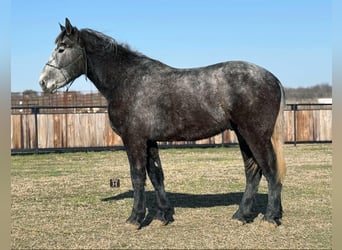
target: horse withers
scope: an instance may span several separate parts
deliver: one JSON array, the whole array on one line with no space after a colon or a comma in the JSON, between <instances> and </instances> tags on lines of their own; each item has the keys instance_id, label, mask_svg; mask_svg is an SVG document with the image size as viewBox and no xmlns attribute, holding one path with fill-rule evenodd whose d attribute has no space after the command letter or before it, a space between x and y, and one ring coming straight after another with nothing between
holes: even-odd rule
<instances>
[{"instance_id":1,"label":"horse withers","mask_svg":"<svg viewBox=\"0 0 342 250\"><path fill-rule=\"evenodd\" d=\"M140 228L146 216L145 189L146 175L148 175L155 189L158 209L155 217L166 224L173 220L173 209L165 192L163 170L159 155L157 141L196 140L213 136L227 129L235 131L238 139L244 163L246 179L246 188L238 209L232 217L244 223L252 222L255 217L252 209L262 174L266 178L268 185L268 204L263 220L274 225L280 225L283 212L281 201L282 182L286 169L282 151L283 138L282 131L284 92L280 81L271 73L263 68L251 63L240 61L230 61L203 67L187 69L177 69L133 51L126 45L117 43L114 39L99 32L89 29L76 29L67 18L65 23L55 41L56 47L41 74L39 82L44 91L53 93L63 86L71 85L74 79L83 74L90 79L108 101L108 113L112 129L122 138L128 157L134 194L134 202L132 212L127 222Z\"/></svg>"}]
</instances>

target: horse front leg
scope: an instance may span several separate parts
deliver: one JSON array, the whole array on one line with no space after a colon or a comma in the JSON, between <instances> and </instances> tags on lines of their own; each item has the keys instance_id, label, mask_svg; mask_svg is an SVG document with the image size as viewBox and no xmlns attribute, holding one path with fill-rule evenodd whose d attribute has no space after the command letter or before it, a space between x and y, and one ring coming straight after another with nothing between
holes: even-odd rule
<instances>
[{"instance_id":1,"label":"horse front leg","mask_svg":"<svg viewBox=\"0 0 342 250\"><path fill-rule=\"evenodd\" d=\"M140 229L146 213L145 196L146 171L147 155L146 157L147 147L146 142L141 141L140 143L138 139L134 139L132 144L124 140L124 142L129 162L130 166L130 170L131 180L134 192L134 201L131 215L129 217L126 222L132 225L138 229Z\"/></svg>"},{"instance_id":2,"label":"horse front leg","mask_svg":"<svg viewBox=\"0 0 342 250\"><path fill-rule=\"evenodd\" d=\"M148 162L147 163L147 172L152 183L155 189L158 209L156 214L154 218L161 221L163 225L167 225L168 223L173 221L173 215L174 211L170 204L165 191L164 184L164 176L160 159L158 149L157 143L153 141L149 141L147 145Z\"/></svg>"}]
</instances>

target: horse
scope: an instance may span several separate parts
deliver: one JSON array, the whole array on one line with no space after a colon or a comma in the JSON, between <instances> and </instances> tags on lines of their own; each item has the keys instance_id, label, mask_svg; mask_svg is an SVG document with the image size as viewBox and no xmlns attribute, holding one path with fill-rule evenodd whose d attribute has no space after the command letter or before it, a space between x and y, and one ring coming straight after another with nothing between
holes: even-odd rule
<instances>
[{"instance_id":1,"label":"horse","mask_svg":"<svg viewBox=\"0 0 342 250\"><path fill-rule=\"evenodd\" d=\"M254 217L253 207L261 176L266 177L268 188L268 203L262 220L276 227L280 225L283 213L281 198L282 185L286 170L286 166L283 154L283 138L282 131L283 121L284 91L281 83L272 73L261 67L245 61L227 61L203 67L182 69L174 68L131 49L125 44L118 43L115 39L92 29L79 29L66 18L64 26L60 24L61 31L55 41L56 46L40 75L39 82L44 92L54 93L60 88L71 85L75 78L83 75L91 81L108 102L108 113L111 127L122 139L128 157L134 200L131 214L126 222L140 230L146 214L145 195L145 184L147 174L156 192L157 210L154 219L165 225L173 221L174 210L169 201L165 191L163 170L159 154L157 142L168 141L191 141L210 137L229 129L236 133L245 169L246 187L237 211L231 217L243 224L253 222Z\"/></svg>"}]
</instances>

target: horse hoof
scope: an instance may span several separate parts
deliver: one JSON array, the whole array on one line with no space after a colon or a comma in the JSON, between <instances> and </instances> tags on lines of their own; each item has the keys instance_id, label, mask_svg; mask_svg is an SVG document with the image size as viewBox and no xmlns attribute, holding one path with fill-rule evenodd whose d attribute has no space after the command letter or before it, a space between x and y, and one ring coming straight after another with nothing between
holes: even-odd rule
<instances>
[{"instance_id":1,"label":"horse hoof","mask_svg":"<svg viewBox=\"0 0 342 250\"><path fill-rule=\"evenodd\" d=\"M134 219L134 216L132 219L132 216L126 220L126 223L127 227L128 227L132 229L137 230L141 229L142 225L143 224L138 221L139 220Z\"/></svg>"},{"instance_id":2,"label":"horse hoof","mask_svg":"<svg viewBox=\"0 0 342 250\"><path fill-rule=\"evenodd\" d=\"M231 219L233 223L239 226L241 226L247 224L247 221L243 219L237 218L233 218Z\"/></svg>"},{"instance_id":3,"label":"horse hoof","mask_svg":"<svg viewBox=\"0 0 342 250\"><path fill-rule=\"evenodd\" d=\"M236 222L236 224L243 225L253 222L253 220L251 216L243 216L241 213L237 212L232 216L232 221Z\"/></svg>"},{"instance_id":4,"label":"horse hoof","mask_svg":"<svg viewBox=\"0 0 342 250\"><path fill-rule=\"evenodd\" d=\"M155 216L154 217L153 221L157 221L159 224L164 226L174 221L173 215L174 213L174 209L172 208L168 208L170 209L162 210L158 210Z\"/></svg>"},{"instance_id":5,"label":"horse hoof","mask_svg":"<svg viewBox=\"0 0 342 250\"><path fill-rule=\"evenodd\" d=\"M262 219L261 224L263 226L269 228L277 228L280 224L280 222L276 222L275 220L270 220Z\"/></svg>"},{"instance_id":6,"label":"horse hoof","mask_svg":"<svg viewBox=\"0 0 342 250\"><path fill-rule=\"evenodd\" d=\"M162 227L167 225L171 222L167 221L163 221L159 219L153 219L150 225L154 227Z\"/></svg>"},{"instance_id":7,"label":"horse hoof","mask_svg":"<svg viewBox=\"0 0 342 250\"><path fill-rule=\"evenodd\" d=\"M125 225L128 229L136 231L134 230L140 230L141 228L141 224L136 222L134 222L126 221Z\"/></svg>"}]
</instances>

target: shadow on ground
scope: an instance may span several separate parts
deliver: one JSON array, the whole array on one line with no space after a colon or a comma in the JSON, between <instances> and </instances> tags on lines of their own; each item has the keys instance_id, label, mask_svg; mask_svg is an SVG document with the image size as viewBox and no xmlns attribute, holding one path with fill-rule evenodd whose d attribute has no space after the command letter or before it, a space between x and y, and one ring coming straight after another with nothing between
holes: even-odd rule
<instances>
[{"instance_id":1,"label":"shadow on ground","mask_svg":"<svg viewBox=\"0 0 342 250\"><path fill-rule=\"evenodd\" d=\"M243 192L238 192L215 194L193 194L177 193L167 192L167 195L170 201L171 205L175 208L206 208L220 206L224 206L239 205L243 195ZM146 191L146 206L148 210L148 214L144 221L143 226L147 226L153 219L157 209L156 204L155 191ZM267 194L256 194L256 202L254 208L254 213L255 215L253 219L257 217L259 213L265 214L267 203L268 198ZM118 200L126 199L130 198L133 199L133 191L131 190L114 196L101 199L101 201L106 202L114 202Z\"/></svg>"}]
</instances>

